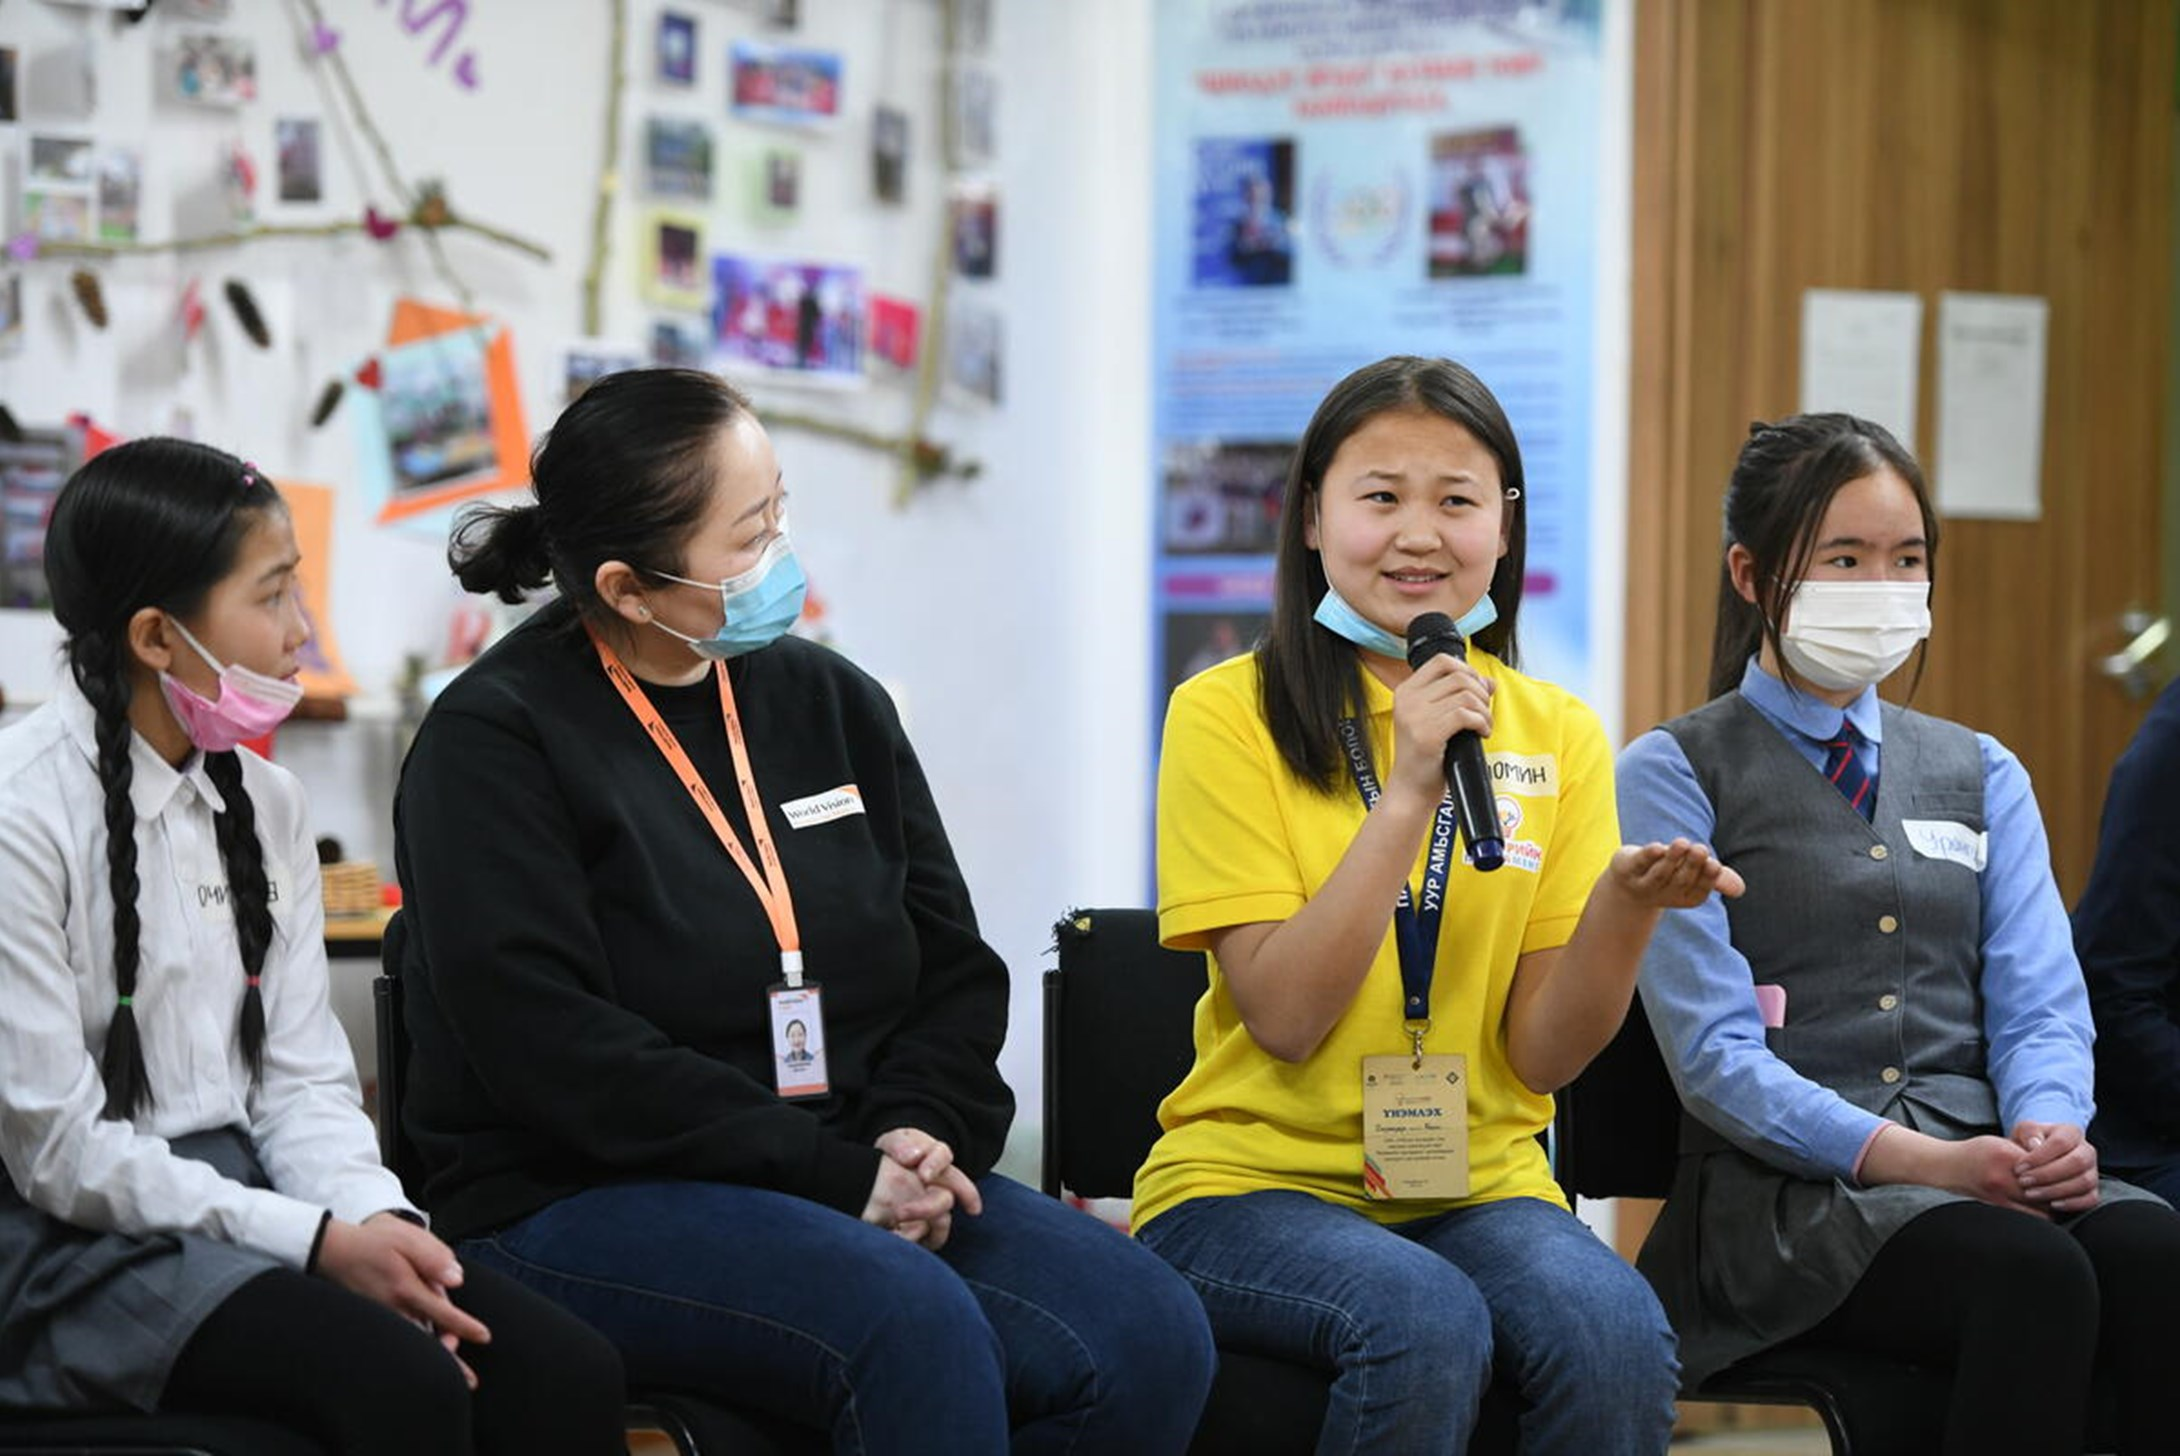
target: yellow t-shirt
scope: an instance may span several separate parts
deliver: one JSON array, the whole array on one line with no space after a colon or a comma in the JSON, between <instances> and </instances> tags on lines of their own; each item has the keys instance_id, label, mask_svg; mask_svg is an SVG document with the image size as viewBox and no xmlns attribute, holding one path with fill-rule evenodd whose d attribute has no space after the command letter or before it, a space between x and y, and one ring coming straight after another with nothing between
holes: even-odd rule
<instances>
[{"instance_id":1,"label":"yellow t-shirt","mask_svg":"<svg viewBox=\"0 0 2180 1456\"><path fill-rule=\"evenodd\" d=\"M1565 1205L1535 1134L1550 1122L1553 1099L1525 1088L1507 1062L1504 1013L1518 957L1564 945L1619 840L1611 758L1597 717L1574 696L1471 649L1469 663L1496 684L1487 752L1506 845L1506 864L1491 874L1454 865L1436 955L1426 1052L1461 1052L1469 1063L1470 1204L1526 1195ZM1195 1065L1158 1110L1163 1133L1135 1180L1134 1217L1138 1227L1187 1199L1271 1189L1298 1189L1390 1224L1442 1212L1456 1202L1365 1200L1362 1191L1362 1057L1406 1052L1398 958L1389 916L1387 931L1357 996L1315 1052L1302 1063L1284 1063L1260 1049L1244 1025L1215 959L1194 1019ZM1366 813L1350 777L1331 795L1296 777L1280 756L1261 713L1256 659L1244 655L1200 674L1176 689L1167 715L1159 783L1157 863L1161 939L1171 947L1202 950L1217 929L1291 916L1331 876ZM1363 673L1371 750L1382 782L1392 759L1392 691ZM1420 888L1425 847L1420 845L1410 890Z\"/></svg>"}]
</instances>

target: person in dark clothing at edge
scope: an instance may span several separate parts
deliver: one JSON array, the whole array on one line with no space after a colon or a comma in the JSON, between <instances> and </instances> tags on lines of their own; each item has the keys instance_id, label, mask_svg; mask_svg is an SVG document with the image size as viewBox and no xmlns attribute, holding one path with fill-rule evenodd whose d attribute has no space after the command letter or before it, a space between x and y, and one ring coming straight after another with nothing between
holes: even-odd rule
<instances>
[{"instance_id":1,"label":"person in dark clothing at edge","mask_svg":"<svg viewBox=\"0 0 2180 1456\"><path fill-rule=\"evenodd\" d=\"M2180 1201L2180 819L2180 680L2166 686L2114 769L2103 808L2095 866L2071 922L2097 1032L2095 1047L2098 1113L2091 1130L2105 1170L2171 1202Z\"/></svg>"},{"instance_id":2,"label":"person in dark clothing at edge","mask_svg":"<svg viewBox=\"0 0 2180 1456\"><path fill-rule=\"evenodd\" d=\"M748 400L716 375L658 368L600 379L561 415L531 463L536 503L474 511L457 528L449 558L466 588L512 601L550 581L559 594L469 667L433 703L404 765L396 809L397 859L414 924L406 970L413 1049L407 1123L426 1170L425 1201L464 1259L506 1272L577 1311L619 1346L632 1381L697 1390L826 1429L839 1452L1181 1452L1204 1402L1214 1355L1199 1301L1169 1268L1111 1228L993 1173L1014 1105L996 1067L1008 1006L1008 970L982 938L930 791L885 690L839 654L789 634L805 592L785 527L781 468ZM788 1063L789 1026L800 1021L811 1060Z\"/></svg>"}]
</instances>

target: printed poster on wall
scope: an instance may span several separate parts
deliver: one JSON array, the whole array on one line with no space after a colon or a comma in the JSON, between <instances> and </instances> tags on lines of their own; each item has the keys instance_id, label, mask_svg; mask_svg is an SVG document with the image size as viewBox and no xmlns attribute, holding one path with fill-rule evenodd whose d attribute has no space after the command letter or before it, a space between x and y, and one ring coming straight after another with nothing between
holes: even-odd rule
<instances>
[{"instance_id":1,"label":"printed poster on wall","mask_svg":"<svg viewBox=\"0 0 2180 1456\"><path fill-rule=\"evenodd\" d=\"M1603 0L1443 0L1431 5L1369 5L1350 0L1164 0L1155 10L1154 313L1154 721L1178 681L1251 645L1267 623L1277 526L1291 450L1325 391L1350 370L1394 352L1446 356L1470 366L1503 402L1521 444L1528 484L1527 576L1517 632L1524 669L1586 696L1591 668L1588 580L1595 248L1599 217Z\"/></svg>"}]
</instances>

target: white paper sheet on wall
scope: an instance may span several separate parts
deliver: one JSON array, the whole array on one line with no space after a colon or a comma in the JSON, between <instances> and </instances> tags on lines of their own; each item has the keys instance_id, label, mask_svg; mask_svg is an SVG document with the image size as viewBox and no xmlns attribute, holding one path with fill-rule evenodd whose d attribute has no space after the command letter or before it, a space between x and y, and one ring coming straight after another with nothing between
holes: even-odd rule
<instances>
[{"instance_id":1,"label":"white paper sheet on wall","mask_svg":"<svg viewBox=\"0 0 2180 1456\"><path fill-rule=\"evenodd\" d=\"M1809 288L1803 294L1800 408L1804 411L1837 411L1868 419L1890 430L1911 453L1915 450L1922 300L1914 293Z\"/></svg>"},{"instance_id":2,"label":"white paper sheet on wall","mask_svg":"<svg viewBox=\"0 0 2180 1456\"><path fill-rule=\"evenodd\" d=\"M1945 516L2034 521L2041 516L2040 482L2049 304L2041 297L1946 293L1941 296L1938 323L1938 443L1931 477L1937 508Z\"/></svg>"}]
</instances>

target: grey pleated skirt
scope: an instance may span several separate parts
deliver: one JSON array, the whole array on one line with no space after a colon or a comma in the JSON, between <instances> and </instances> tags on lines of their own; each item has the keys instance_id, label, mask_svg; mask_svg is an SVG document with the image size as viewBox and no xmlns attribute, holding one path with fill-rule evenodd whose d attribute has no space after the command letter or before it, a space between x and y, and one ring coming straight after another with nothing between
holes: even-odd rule
<instances>
[{"instance_id":1,"label":"grey pleated skirt","mask_svg":"<svg viewBox=\"0 0 2180 1456\"><path fill-rule=\"evenodd\" d=\"M11 1180L0 1180L0 1408L64 1410L148 1410L156 1408L177 1355L203 1320L238 1287L259 1274L284 1266L270 1255L194 1234L128 1235L90 1232L59 1221L23 1202ZM172 1151L207 1163L229 1178L261 1189L270 1185L245 1134L226 1128L175 1140Z\"/></svg>"},{"instance_id":2,"label":"grey pleated skirt","mask_svg":"<svg viewBox=\"0 0 2180 1456\"><path fill-rule=\"evenodd\" d=\"M1679 1336L1684 1385L1692 1388L1733 1362L1803 1334L1840 1306L1886 1242L1917 1215L1944 1204L1966 1200L1960 1195L1920 1185L1853 1186L1837 1180L1814 1180L1781 1171L1736 1148L1682 1155L1668 1201L1637 1260ZM2112 1178L2100 1178L2100 1205L2155 1196ZM1924 1126L1933 1135L1958 1137L1997 1129Z\"/></svg>"}]
</instances>

